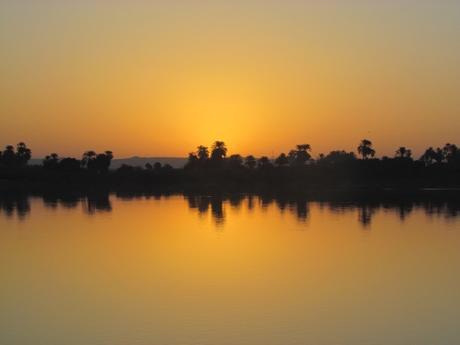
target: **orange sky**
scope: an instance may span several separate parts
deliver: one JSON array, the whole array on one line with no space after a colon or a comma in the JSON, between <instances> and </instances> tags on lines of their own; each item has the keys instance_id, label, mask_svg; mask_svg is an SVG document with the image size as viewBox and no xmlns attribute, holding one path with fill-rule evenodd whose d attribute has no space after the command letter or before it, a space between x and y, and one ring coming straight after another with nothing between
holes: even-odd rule
<instances>
[{"instance_id":1,"label":"orange sky","mask_svg":"<svg viewBox=\"0 0 460 345\"><path fill-rule=\"evenodd\" d=\"M375 1L332 1L325 5L296 1L167 1L82 1L77 4L67 1L0 0L0 146L25 140L38 158L50 152L79 156L85 149L113 150L118 158L134 155L165 156L184 156L199 144L209 145L216 139L226 141L231 152L275 155L299 143L311 143L314 155L334 149L354 150L359 140L365 137L372 139L379 155L392 154L400 144L412 148L417 154L427 146L443 145L446 141L460 143L460 39L460 4L453 1L403 1L383 5Z\"/></svg>"}]
</instances>

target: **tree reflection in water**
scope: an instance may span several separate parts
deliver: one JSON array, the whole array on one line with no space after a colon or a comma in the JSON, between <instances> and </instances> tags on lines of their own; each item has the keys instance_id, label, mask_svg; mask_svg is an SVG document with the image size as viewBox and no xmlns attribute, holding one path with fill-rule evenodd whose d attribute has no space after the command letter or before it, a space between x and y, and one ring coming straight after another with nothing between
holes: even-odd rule
<instances>
[{"instance_id":1,"label":"tree reflection in water","mask_svg":"<svg viewBox=\"0 0 460 345\"><path fill-rule=\"evenodd\" d=\"M460 200L427 199L375 200L377 199L341 200L318 200L301 197L294 197L279 195L245 195L241 194L217 195L183 194L189 208L202 216L210 214L216 226L221 226L225 224L227 206L235 210L244 208L250 212L258 207L263 211L273 206L282 213L287 212L295 216L299 222L306 222L309 217L310 204L315 203L322 209L326 209L330 212L338 215L350 212L357 213L357 219L364 229L370 229L373 218L378 211L395 213L403 223L414 210L422 210L428 217L442 217L448 220L456 218L460 215ZM112 212L111 198L117 198L123 200L148 199L159 200L163 198L168 198L172 194L158 193L141 194L137 193L118 193L114 195L107 193L47 193L35 196L19 193L2 193L0 197L0 215L4 215L9 218L25 219L31 211L30 197L41 197L45 206L50 209L55 209L59 208L72 209L79 207L88 215L95 215L101 212Z\"/></svg>"}]
</instances>

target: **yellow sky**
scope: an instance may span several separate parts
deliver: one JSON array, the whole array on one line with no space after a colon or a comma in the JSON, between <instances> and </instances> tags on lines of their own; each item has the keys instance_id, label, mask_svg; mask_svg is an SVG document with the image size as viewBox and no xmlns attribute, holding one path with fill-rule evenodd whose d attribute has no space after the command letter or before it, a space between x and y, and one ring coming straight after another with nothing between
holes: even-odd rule
<instances>
[{"instance_id":1,"label":"yellow sky","mask_svg":"<svg viewBox=\"0 0 460 345\"><path fill-rule=\"evenodd\" d=\"M404 1L381 4L376 1L332 1L325 5L304 1L112 1L54 1L0 0L0 146L26 140L37 158L55 150L62 155L79 155L86 149L112 149L118 157L135 155L184 156L199 144L208 144L217 139L225 141L232 152L272 155L288 150L297 143L310 143L315 154L335 149L354 150L359 140L366 137L374 141L378 154L392 154L399 145L411 146L417 154L427 146L459 141L460 135L460 4L453 1Z\"/></svg>"}]
</instances>

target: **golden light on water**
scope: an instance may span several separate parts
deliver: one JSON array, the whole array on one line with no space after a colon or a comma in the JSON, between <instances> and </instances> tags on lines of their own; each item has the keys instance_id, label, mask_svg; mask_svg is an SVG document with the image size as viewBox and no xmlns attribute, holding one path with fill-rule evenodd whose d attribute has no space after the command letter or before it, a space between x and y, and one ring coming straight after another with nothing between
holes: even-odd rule
<instances>
[{"instance_id":1,"label":"golden light on water","mask_svg":"<svg viewBox=\"0 0 460 345\"><path fill-rule=\"evenodd\" d=\"M214 205L214 218L210 209L202 214L181 196L157 199L137 198L126 202L111 196L111 212L85 213L83 205L47 207L38 199L32 199L30 213L23 221L0 214L0 272L2 277L0 307L0 338L6 343L34 343L38 338L50 344L76 344L125 343L134 339L139 343L261 344L336 343L351 344L383 341L389 344L409 343L430 344L440 337L453 343L459 338L455 328L459 306L459 247L458 219L433 215L416 208L402 221L398 212L385 208L374 210L371 224L365 227L359 221L359 208L333 209L327 204L303 203L302 219L289 207L283 212L274 204L264 204L254 197L252 209L247 198L238 206L227 201ZM225 217L216 222L216 209Z\"/></svg>"}]
</instances>

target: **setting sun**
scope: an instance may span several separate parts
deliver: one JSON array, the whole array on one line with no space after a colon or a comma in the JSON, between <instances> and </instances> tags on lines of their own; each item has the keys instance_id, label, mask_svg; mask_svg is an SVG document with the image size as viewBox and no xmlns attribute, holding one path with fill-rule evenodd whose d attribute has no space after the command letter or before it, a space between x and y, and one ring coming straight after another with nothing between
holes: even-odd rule
<instances>
[{"instance_id":1,"label":"setting sun","mask_svg":"<svg viewBox=\"0 0 460 345\"><path fill-rule=\"evenodd\" d=\"M295 1L279 2L241 1L231 2L137 2L133 4L117 1L109 5L103 2L1 1L1 75L0 136L4 144L27 140L38 157L57 150L62 154L77 155L88 149L103 150L109 148L121 157L130 155L185 156L199 144L209 144L216 139L224 140L234 152L271 155L288 150L298 143L309 142L316 155L336 148L354 150L361 137L371 137L378 148L378 155L391 154L398 145L408 145L419 155L427 144L438 145L455 140L460 132L459 122L455 120L460 109L457 93L460 86L459 5L453 2L435 3L417 3L409 1L386 3L335 2L326 4L306 3ZM78 138L69 138L78 132Z\"/></svg>"}]
</instances>

